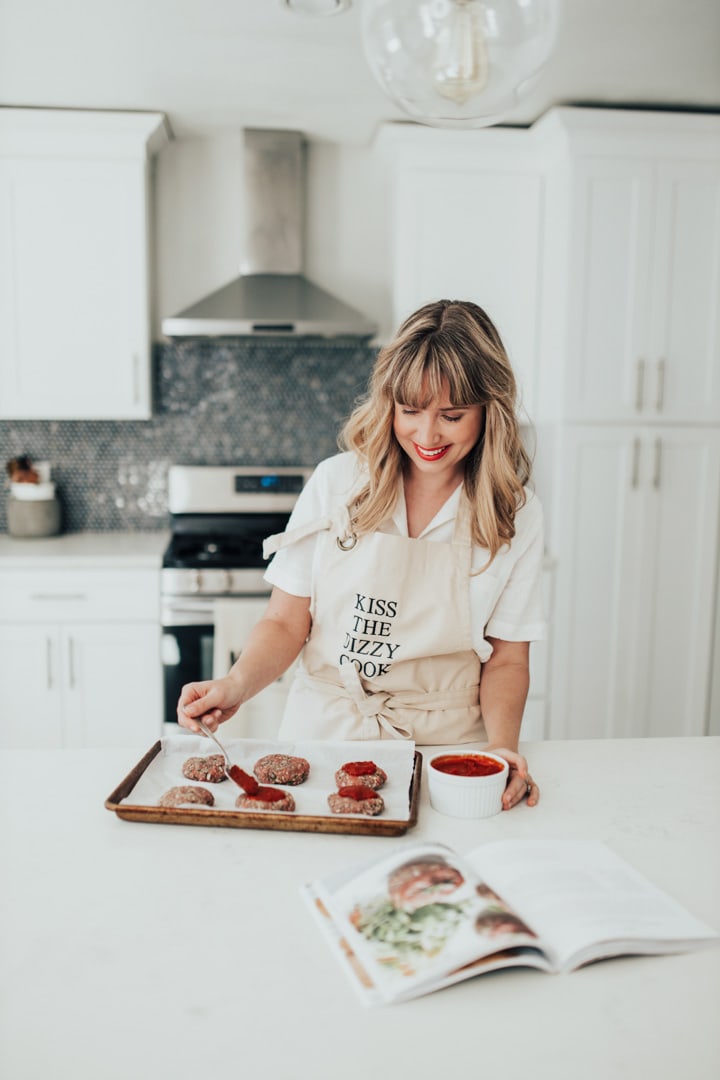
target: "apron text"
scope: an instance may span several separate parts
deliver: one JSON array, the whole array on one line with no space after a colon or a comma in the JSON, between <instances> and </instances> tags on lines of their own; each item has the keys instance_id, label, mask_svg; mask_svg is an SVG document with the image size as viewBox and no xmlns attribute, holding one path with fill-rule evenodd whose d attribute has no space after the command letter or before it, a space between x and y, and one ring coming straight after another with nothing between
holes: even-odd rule
<instances>
[{"instance_id":1,"label":"apron text","mask_svg":"<svg viewBox=\"0 0 720 1080\"><path fill-rule=\"evenodd\" d=\"M340 665L349 663L354 665L360 674L368 678L376 678L387 673L400 646L387 640L393 630L391 621L397 613L398 602L355 593L354 611L358 613L352 615L352 630L345 633L342 652L339 658Z\"/></svg>"}]
</instances>

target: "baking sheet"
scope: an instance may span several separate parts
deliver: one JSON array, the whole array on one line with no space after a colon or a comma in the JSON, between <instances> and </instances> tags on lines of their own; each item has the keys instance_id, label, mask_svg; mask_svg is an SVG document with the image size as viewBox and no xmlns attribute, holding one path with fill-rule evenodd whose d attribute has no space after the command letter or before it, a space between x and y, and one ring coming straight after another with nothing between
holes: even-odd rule
<instances>
[{"instance_id":1,"label":"baking sheet","mask_svg":"<svg viewBox=\"0 0 720 1080\"><path fill-rule=\"evenodd\" d=\"M292 830L400 835L416 822L422 759L413 742L369 741L354 742L288 741L248 739L228 739L225 744L232 761L251 774L256 761L267 754L283 753L306 758L310 763L310 776L301 786L273 785L291 791L296 804L296 812L283 812L239 809L234 805L240 789L228 779L218 784L188 781L182 774L182 764L190 756L208 756L218 751L205 737L184 735L165 737L151 749L106 801L105 806L126 819L167 823L221 825ZM337 790L334 774L347 761L372 760L387 773L388 779L381 792L386 807L380 815L371 818L361 814L336 815L330 812L326 797ZM215 807L196 806L168 808L158 806L160 797L173 786L203 786L215 796Z\"/></svg>"}]
</instances>

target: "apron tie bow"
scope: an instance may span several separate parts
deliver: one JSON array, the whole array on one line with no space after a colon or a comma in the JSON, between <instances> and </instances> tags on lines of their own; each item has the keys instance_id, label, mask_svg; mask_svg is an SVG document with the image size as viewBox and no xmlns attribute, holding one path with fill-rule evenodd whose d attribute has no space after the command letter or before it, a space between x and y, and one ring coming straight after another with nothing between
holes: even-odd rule
<instances>
[{"instance_id":1,"label":"apron tie bow","mask_svg":"<svg viewBox=\"0 0 720 1080\"><path fill-rule=\"evenodd\" d=\"M393 695L386 692L376 692L368 693L363 690L359 677L355 668L350 666L356 677L354 681L360 692L358 696L345 681L345 685L359 710L364 722L375 721L393 738L410 739L414 736L412 728L403 726L393 718L394 706Z\"/></svg>"}]
</instances>

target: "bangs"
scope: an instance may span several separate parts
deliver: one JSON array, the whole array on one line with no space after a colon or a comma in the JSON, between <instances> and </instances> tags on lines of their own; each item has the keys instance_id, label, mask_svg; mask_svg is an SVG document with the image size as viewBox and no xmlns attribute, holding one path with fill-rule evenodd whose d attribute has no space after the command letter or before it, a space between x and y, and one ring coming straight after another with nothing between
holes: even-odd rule
<instances>
[{"instance_id":1,"label":"bangs","mask_svg":"<svg viewBox=\"0 0 720 1080\"><path fill-rule=\"evenodd\" d=\"M441 404L455 406L464 406L484 403L485 394L478 394L477 388L473 388L466 371L467 364L452 350L436 348L432 342L426 342L420 348L412 347L402 353L388 382L388 390L394 402L415 409L424 409L446 394L444 384L447 383L450 400Z\"/></svg>"}]
</instances>

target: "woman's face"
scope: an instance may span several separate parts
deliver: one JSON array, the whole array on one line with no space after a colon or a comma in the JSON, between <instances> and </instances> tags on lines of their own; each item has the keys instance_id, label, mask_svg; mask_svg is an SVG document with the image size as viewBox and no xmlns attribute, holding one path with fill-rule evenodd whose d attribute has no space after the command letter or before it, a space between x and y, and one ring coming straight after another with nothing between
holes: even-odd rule
<instances>
[{"instance_id":1,"label":"woman's face","mask_svg":"<svg viewBox=\"0 0 720 1080\"><path fill-rule=\"evenodd\" d=\"M446 480L462 477L464 470L464 461L481 436L484 417L484 407L480 404L465 406L454 406L450 400L448 387L445 383L440 397L430 402L426 409L414 409L401 403L395 404L393 429L395 436L406 455L412 468L423 474L439 476Z\"/></svg>"}]
</instances>

